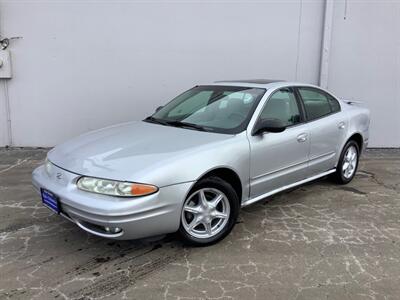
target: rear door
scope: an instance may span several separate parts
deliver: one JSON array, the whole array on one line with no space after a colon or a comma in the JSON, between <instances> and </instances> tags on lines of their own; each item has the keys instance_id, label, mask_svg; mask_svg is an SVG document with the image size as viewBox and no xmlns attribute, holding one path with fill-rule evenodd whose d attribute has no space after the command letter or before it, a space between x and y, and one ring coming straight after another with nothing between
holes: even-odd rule
<instances>
[{"instance_id":1,"label":"rear door","mask_svg":"<svg viewBox=\"0 0 400 300\"><path fill-rule=\"evenodd\" d=\"M251 150L250 167L250 197L254 198L301 180L305 178L307 169L308 151L309 151L308 126L304 121L304 117L301 109L300 102L297 98L293 88L281 88L273 93L266 102L255 124L262 119L278 119L286 124L287 128L283 132L277 133L268 132L256 135L250 134L248 136Z\"/></svg>"},{"instance_id":2,"label":"rear door","mask_svg":"<svg viewBox=\"0 0 400 300\"><path fill-rule=\"evenodd\" d=\"M319 89L312 87L298 87L296 89L303 104L309 126L310 140L309 167L307 172L308 177L316 175L329 170L335 167L340 154L340 143L343 139L348 125L343 113L340 112L340 105L334 97Z\"/></svg>"}]
</instances>

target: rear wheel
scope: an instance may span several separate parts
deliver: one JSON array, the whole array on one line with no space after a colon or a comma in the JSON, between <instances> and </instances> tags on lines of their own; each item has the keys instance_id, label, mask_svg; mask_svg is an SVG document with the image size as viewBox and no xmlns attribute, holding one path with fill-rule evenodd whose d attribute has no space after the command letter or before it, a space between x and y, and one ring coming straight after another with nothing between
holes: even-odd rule
<instances>
[{"instance_id":1,"label":"rear wheel","mask_svg":"<svg viewBox=\"0 0 400 300\"><path fill-rule=\"evenodd\" d=\"M191 191L184 203L181 214L181 223L179 231L184 240L193 245L202 246L210 245L221 240L229 234L236 222L239 210L239 200L235 191L231 185L218 177L209 177L199 181Z\"/></svg>"},{"instance_id":2,"label":"rear wheel","mask_svg":"<svg viewBox=\"0 0 400 300\"><path fill-rule=\"evenodd\" d=\"M359 156L359 149L358 145L355 141L351 140L346 143L341 154L334 177L337 183L342 184L346 184L350 182L354 177L358 166Z\"/></svg>"}]
</instances>

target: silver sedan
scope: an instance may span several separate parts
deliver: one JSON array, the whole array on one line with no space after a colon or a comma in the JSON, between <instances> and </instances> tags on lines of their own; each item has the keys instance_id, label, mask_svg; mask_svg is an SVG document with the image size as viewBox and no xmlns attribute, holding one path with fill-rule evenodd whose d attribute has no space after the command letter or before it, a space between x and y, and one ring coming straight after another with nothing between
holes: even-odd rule
<instances>
[{"instance_id":1,"label":"silver sedan","mask_svg":"<svg viewBox=\"0 0 400 300\"><path fill-rule=\"evenodd\" d=\"M369 111L356 102L339 100L329 92L313 85L269 80L241 80L220 82L197 86L183 93L142 121L121 124L84 134L55 147L49 152L45 164L33 171L33 183L41 197L43 204L58 214L73 222L87 232L104 237L118 239L134 239L179 231L184 240L196 245L208 245L223 239L234 227L241 207L251 204L271 195L327 175L341 184L349 183L355 175L360 155L367 145L369 133Z\"/></svg>"}]
</instances>

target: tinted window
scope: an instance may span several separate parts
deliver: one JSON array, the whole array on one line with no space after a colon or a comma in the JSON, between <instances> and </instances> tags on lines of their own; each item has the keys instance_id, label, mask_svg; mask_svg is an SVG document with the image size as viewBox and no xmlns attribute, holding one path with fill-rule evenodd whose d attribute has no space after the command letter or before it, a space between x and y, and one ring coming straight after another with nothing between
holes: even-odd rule
<instances>
[{"instance_id":1,"label":"tinted window","mask_svg":"<svg viewBox=\"0 0 400 300\"><path fill-rule=\"evenodd\" d=\"M331 108L328 99L327 95L321 91L315 89L305 88L299 88L299 92L303 101L307 116L308 120L316 119L331 113Z\"/></svg>"},{"instance_id":2,"label":"tinted window","mask_svg":"<svg viewBox=\"0 0 400 300\"><path fill-rule=\"evenodd\" d=\"M268 100L261 114L260 119L277 119L283 122L287 126L293 125L298 123L301 121L299 109L296 100L293 90L289 89L281 89L273 94Z\"/></svg>"},{"instance_id":3,"label":"tinted window","mask_svg":"<svg viewBox=\"0 0 400 300\"><path fill-rule=\"evenodd\" d=\"M333 97L329 95L328 96L329 104L330 104L332 111L332 112L336 112L340 111L340 105L338 101Z\"/></svg>"}]
</instances>

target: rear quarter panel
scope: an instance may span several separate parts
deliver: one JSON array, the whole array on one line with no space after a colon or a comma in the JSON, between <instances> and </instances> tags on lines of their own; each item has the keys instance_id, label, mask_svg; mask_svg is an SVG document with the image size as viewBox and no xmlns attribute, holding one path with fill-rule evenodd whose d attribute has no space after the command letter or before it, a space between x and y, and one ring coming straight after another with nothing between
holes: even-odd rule
<instances>
[{"instance_id":1,"label":"rear quarter panel","mask_svg":"<svg viewBox=\"0 0 400 300\"><path fill-rule=\"evenodd\" d=\"M370 111L360 103L352 103L350 104L342 99L340 102L342 108L342 112L347 115L348 125L346 137L344 141L342 141L342 149L344 145L351 136L355 134L361 134L363 141L363 147L359 150L364 151L368 144L369 138L370 113Z\"/></svg>"}]
</instances>

